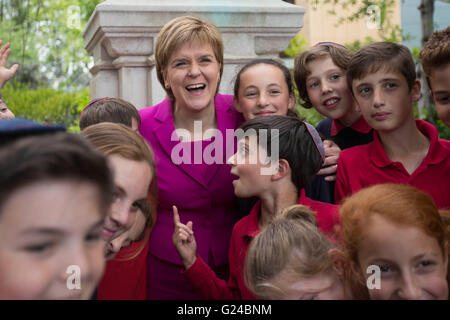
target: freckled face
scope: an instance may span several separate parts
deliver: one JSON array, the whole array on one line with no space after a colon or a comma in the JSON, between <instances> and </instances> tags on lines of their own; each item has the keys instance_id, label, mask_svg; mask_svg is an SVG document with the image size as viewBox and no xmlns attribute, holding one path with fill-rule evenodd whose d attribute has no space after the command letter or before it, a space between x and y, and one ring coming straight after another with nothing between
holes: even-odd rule
<instances>
[{"instance_id":1,"label":"freckled face","mask_svg":"<svg viewBox=\"0 0 450 320\"><path fill-rule=\"evenodd\" d=\"M448 258L443 253L436 239L429 236L417 227L397 225L374 213L367 223L365 234L358 251L358 259L362 274L367 278L372 275L366 272L369 266L374 265L380 268L381 274L380 289L369 289L370 299L381 300L395 300L399 299L422 300L448 300L448 286L446 278Z\"/></svg>"}]
</instances>

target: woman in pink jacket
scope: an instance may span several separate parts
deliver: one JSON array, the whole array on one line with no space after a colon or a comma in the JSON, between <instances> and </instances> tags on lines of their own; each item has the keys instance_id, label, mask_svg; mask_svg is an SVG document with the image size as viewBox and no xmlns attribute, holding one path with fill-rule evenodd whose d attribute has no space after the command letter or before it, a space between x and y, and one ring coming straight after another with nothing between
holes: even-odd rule
<instances>
[{"instance_id":1,"label":"woman in pink jacket","mask_svg":"<svg viewBox=\"0 0 450 320\"><path fill-rule=\"evenodd\" d=\"M158 181L158 200L157 221L150 235L147 262L148 273L147 282L147 299L202 299L180 272L183 265L172 243L173 223L172 205L178 206L181 222L193 221L198 245L198 253L218 275L224 279L228 279L228 251L232 228L238 219L234 203L234 197L230 167L226 162L227 157L235 152L233 132L243 121L242 116L233 108L233 97L217 93L223 71L223 45L220 33L216 26L194 17L185 16L174 19L166 24L160 32L155 47L155 55L157 76L169 97L157 105L140 110L141 122L140 132L152 147L155 156Z\"/></svg>"}]
</instances>

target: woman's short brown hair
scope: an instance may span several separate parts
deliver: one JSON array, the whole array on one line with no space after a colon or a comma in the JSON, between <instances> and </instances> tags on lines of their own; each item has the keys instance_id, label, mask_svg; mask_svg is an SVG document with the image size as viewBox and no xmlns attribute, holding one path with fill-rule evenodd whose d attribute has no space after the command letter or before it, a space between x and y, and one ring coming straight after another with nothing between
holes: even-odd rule
<instances>
[{"instance_id":1,"label":"woman's short brown hair","mask_svg":"<svg viewBox=\"0 0 450 320\"><path fill-rule=\"evenodd\" d=\"M220 78L222 77L224 64L224 60L223 56L224 48L221 34L219 30L215 25L211 23L192 16L181 16L169 21L161 30L158 35L155 46L155 54L156 70L158 79L171 101L175 100L172 90L165 87L164 74L167 68L168 63L171 56L181 45L197 41L203 44L208 44L212 47L215 57L220 64Z\"/></svg>"},{"instance_id":2,"label":"woman's short brown hair","mask_svg":"<svg viewBox=\"0 0 450 320\"><path fill-rule=\"evenodd\" d=\"M320 44L298 54L295 59L294 72L294 80L299 92L300 104L304 107L309 109L313 107L308 95L306 82L307 78L311 73L310 69L308 67L308 63L317 59L331 58L334 64L345 72L353 55L353 52L341 46L330 44Z\"/></svg>"}]
</instances>

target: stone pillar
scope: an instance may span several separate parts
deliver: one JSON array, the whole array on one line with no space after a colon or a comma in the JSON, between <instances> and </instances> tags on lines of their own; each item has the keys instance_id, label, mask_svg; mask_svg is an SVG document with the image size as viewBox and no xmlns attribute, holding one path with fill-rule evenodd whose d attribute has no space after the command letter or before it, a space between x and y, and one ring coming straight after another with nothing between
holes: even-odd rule
<instances>
[{"instance_id":1,"label":"stone pillar","mask_svg":"<svg viewBox=\"0 0 450 320\"><path fill-rule=\"evenodd\" d=\"M97 6L83 34L86 49L94 58L94 65L91 70L93 77L91 81L91 99L106 96L119 97L129 101L139 108L156 104L165 98L165 92L158 82L154 65L154 45L160 29L173 18L184 15L192 15L211 22L218 26L222 34L225 48L225 62L224 71L219 92L231 94L234 77L239 67L251 60L259 57L270 58L278 58L278 53L287 47L291 38L295 36L302 26L305 9L279 0L107 0Z\"/></svg>"}]
</instances>

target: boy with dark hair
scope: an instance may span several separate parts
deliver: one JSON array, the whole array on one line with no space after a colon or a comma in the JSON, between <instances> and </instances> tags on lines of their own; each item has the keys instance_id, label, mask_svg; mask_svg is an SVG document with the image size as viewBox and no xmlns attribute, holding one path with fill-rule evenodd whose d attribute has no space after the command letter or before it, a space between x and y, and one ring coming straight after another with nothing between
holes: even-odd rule
<instances>
[{"instance_id":1,"label":"boy with dark hair","mask_svg":"<svg viewBox=\"0 0 450 320\"><path fill-rule=\"evenodd\" d=\"M88 126L102 122L107 122L120 123L126 125L136 131L139 129L141 121L139 113L135 107L130 103L122 99L105 97L91 101L83 110L80 115L79 124L80 129L82 130Z\"/></svg>"},{"instance_id":2,"label":"boy with dark hair","mask_svg":"<svg viewBox=\"0 0 450 320\"><path fill-rule=\"evenodd\" d=\"M428 84L431 91L431 95L435 104L437 114L447 127L450 127L450 25L446 29L434 32L429 39L420 53L420 57L423 68L426 75Z\"/></svg>"},{"instance_id":3,"label":"boy with dark hair","mask_svg":"<svg viewBox=\"0 0 450 320\"><path fill-rule=\"evenodd\" d=\"M335 193L335 198L337 202L360 189L371 185L390 182L408 184L428 193L439 208L450 207L450 199L448 191L450 187L450 142L438 138L438 133L435 127L425 121L414 119L413 104L420 99L420 82L416 79L415 66L408 48L402 45L386 42L378 42L367 46L358 51L351 61L347 71L348 84L367 123L375 129L374 141L368 144L348 149L342 152L339 160Z\"/></svg>"},{"instance_id":4,"label":"boy with dark hair","mask_svg":"<svg viewBox=\"0 0 450 320\"><path fill-rule=\"evenodd\" d=\"M98 152L81 136L64 132L56 132L38 136L24 137L10 143L0 150L0 299L85 299L90 297L103 273L105 264L104 253L105 243L101 236L104 221L113 198L113 178L105 158ZM71 281L69 276L78 270L78 286Z\"/></svg>"},{"instance_id":5,"label":"boy with dark hair","mask_svg":"<svg viewBox=\"0 0 450 320\"><path fill-rule=\"evenodd\" d=\"M231 173L239 178L233 181L235 195L244 198L256 196L260 199L254 206L250 213L235 224L230 241L229 258L230 275L228 282L218 278L213 271L197 253L197 245L192 221L180 221L177 208L173 206L175 228L173 235L173 242L186 270L182 272L204 299L256 299L245 284L243 271L246 253L251 239L277 215L285 208L298 203L308 206L315 211L320 230L332 237L334 224L338 223L337 206L312 200L305 196L304 186L313 178L321 167L325 157L324 149L320 138L315 128L296 117L278 116L255 117L243 124L237 134L238 142L238 151L227 160L231 167Z\"/></svg>"}]
</instances>

